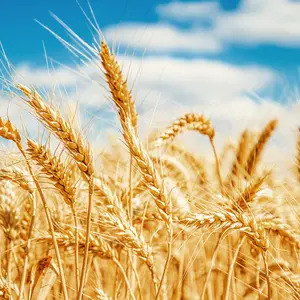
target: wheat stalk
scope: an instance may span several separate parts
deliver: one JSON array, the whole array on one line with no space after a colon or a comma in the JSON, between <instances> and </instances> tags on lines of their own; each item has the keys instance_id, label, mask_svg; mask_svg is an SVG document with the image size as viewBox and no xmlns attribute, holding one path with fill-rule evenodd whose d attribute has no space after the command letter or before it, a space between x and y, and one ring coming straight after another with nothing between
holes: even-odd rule
<instances>
[{"instance_id":1,"label":"wheat stalk","mask_svg":"<svg viewBox=\"0 0 300 300\"><path fill-rule=\"evenodd\" d=\"M232 187L235 187L236 181L236 180L239 176L240 173L245 165L247 157L246 157L249 144L249 132L246 128L242 133L240 137L239 142L238 148L236 152L236 156L234 161L232 165L231 171L229 177L230 182Z\"/></svg>"},{"instance_id":2,"label":"wheat stalk","mask_svg":"<svg viewBox=\"0 0 300 300\"><path fill-rule=\"evenodd\" d=\"M96 299L99 300L110 300L110 299L106 294L101 288L96 288L95 290L97 297Z\"/></svg>"},{"instance_id":3,"label":"wheat stalk","mask_svg":"<svg viewBox=\"0 0 300 300\"><path fill-rule=\"evenodd\" d=\"M200 185L205 185L208 181L208 175L205 169L205 167L204 163L202 159L196 157L196 156L177 145L176 144L172 144L167 148L169 148L172 155L177 157L178 156L182 157L182 160L187 163L187 168L192 168L193 174L194 172L197 176L198 181Z\"/></svg>"},{"instance_id":4,"label":"wheat stalk","mask_svg":"<svg viewBox=\"0 0 300 300\"><path fill-rule=\"evenodd\" d=\"M239 209L243 211L244 210L247 208L248 203L252 201L261 188L261 187L269 173L254 179L253 181L249 183L249 184L242 193L234 205L234 209Z\"/></svg>"},{"instance_id":5,"label":"wheat stalk","mask_svg":"<svg viewBox=\"0 0 300 300\"><path fill-rule=\"evenodd\" d=\"M257 165L260 159L265 146L276 128L278 123L279 122L275 119L276 120L271 120L264 128L259 136L257 141L251 150L247 159L246 168L247 172L250 176L254 174Z\"/></svg>"},{"instance_id":6,"label":"wheat stalk","mask_svg":"<svg viewBox=\"0 0 300 300\"><path fill-rule=\"evenodd\" d=\"M75 183L72 179L72 166L68 168L61 161L59 157L53 156L49 150L45 148L45 146L39 144L30 139L27 139L27 143L28 147L27 151L32 159L42 168L43 173L47 175L49 179L53 182L55 186L63 197L66 204L71 207L72 213L73 214L75 229L74 227L75 235L75 257L76 279L76 289L78 292L79 284L79 268L78 245L78 219L76 213L76 200L75 196L76 192Z\"/></svg>"},{"instance_id":7,"label":"wheat stalk","mask_svg":"<svg viewBox=\"0 0 300 300\"><path fill-rule=\"evenodd\" d=\"M167 259L158 291L156 297L160 296L159 295L162 284L171 256L172 223L172 203L168 198L164 184L155 168L151 159L139 140L137 136L135 112L134 106L129 95L126 81L124 81L121 71L119 72L115 72L116 69L121 70L116 67L118 65L114 57L110 52L106 43L102 41L100 55L102 60L102 64L106 72L106 76L114 102L118 108L120 121L123 131L123 136L132 156L136 161L142 175L149 190L152 195L160 213L166 224L169 234L169 241L168 246L169 250Z\"/></svg>"},{"instance_id":8,"label":"wheat stalk","mask_svg":"<svg viewBox=\"0 0 300 300\"><path fill-rule=\"evenodd\" d=\"M164 132L153 142L153 147L160 147L165 145L169 142L172 141L179 135L185 131L188 130L196 131L204 135L206 135L211 139L213 139L215 135L215 131L211 124L210 120L207 119L204 115L197 113L188 113L178 119Z\"/></svg>"},{"instance_id":9,"label":"wheat stalk","mask_svg":"<svg viewBox=\"0 0 300 300\"><path fill-rule=\"evenodd\" d=\"M292 245L296 245L298 249L299 247L300 249L300 238L299 233L295 232L295 231L291 226L287 224L281 219L272 215L268 216L269 215L261 217L261 221L259 222L263 228L270 231L280 235L283 238L287 239Z\"/></svg>"},{"instance_id":10,"label":"wheat stalk","mask_svg":"<svg viewBox=\"0 0 300 300\"><path fill-rule=\"evenodd\" d=\"M88 255L89 233L91 229L92 196L94 191L94 185L93 180L94 170L92 154L89 144L85 141L83 139L80 133L73 128L71 123L65 120L61 115L59 111L52 106L48 105L36 91L32 91L24 85L18 84L17 86L27 98L27 102L34 110L37 117L44 125L48 129L61 140L65 147L76 162L79 168L86 177L87 175L89 182L89 195L87 219L87 225L86 252L84 256L84 260L82 266L79 294L79 300L82 298L83 291L85 283L85 278L88 260Z\"/></svg>"},{"instance_id":11,"label":"wheat stalk","mask_svg":"<svg viewBox=\"0 0 300 300\"><path fill-rule=\"evenodd\" d=\"M199 229L205 227L212 229L224 229L237 230L243 233L252 240L255 245L265 251L269 248L269 243L263 226L258 224L253 218L246 214L242 213L236 213L228 211L221 212L215 212L205 213L191 214L179 217L176 221L187 226L191 226Z\"/></svg>"},{"instance_id":12,"label":"wheat stalk","mask_svg":"<svg viewBox=\"0 0 300 300\"><path fill-rule=\"evenodd\" d=\"M63 164L58 156L53 156L50 151L43 146L28 138L27 143L28 146L27 151L32 159L42 168L43 173L47 175L49 179L53 182L55 186L63 197L67 205L74 207L75 203L75 194L76 190L75 185L76 183L72 181L71 175L72 169L67 167Z\"/></svg>"},{"instance_id":13,"label":"wheat stalk","mask_svg":"<svg viewBox=\"0 0 300 300\"><path fill-rule=\"evenodd\" d=\"M132 126L137 130L137 124L138 114L137 114L134 101L132 99L131 90L130 92L127 85L127 81L123 79L123 75L120 67L115 57L111 52L107 44L102 40L100 55L105 74L114 102L117 107L119 112L120 118L124 118L123 114L130 118Z\"/></svg>"},{"instance_id":14,"label":"wheat stalk","mask_svg":"<svg viewBox=\"0 0 300 300\"><path fill-rule=\"evenodd\" d=\"M164 146L175 139L177 136L187 130L191 130L199 132L200 134L207 135L209 138L213 151L216 163L216 170L219 182L220 188L223 189L222 176L221 176L219 160L217 154L214 142L215 131L211 124L210 120L208 120L205 116L201 114L192 113L188 113L178 119L170 126L168 128L162 135L153 142L152 146L155 148Z\"/></svg>"},{"instance_id":15,"label":"wheat stalk","mask_svg":"<svg viewBox=\"0 0 300 300\"><path fill-rule=\"evenodd\" d=\"M53 222L52 224L51 215L49 209L46 203L46 200L43 193L39 183L36 179L29 163L25 152L21 143L21 136L16 128L11 124L10 120L4 121L0 116L0 123L1 125L0 134L3 138L8 139L14 141L18 149L24 158L29 172L34 182L43 203L44 208L52 237L53 242L58 263L60 276L62 283L64 296L65 300L67 300L68 296L65 279L64 273L60 256L59 250L54 233ZM34 224L36 213L36 205L35 198L32 198L32 216L29 230L27 248L27 253L24 265L24 269L20 289L19 300L21 300L26 276L27 269L29 248L30 243L30 239L32 232Z\"/></svg>"},{"instance_id":16,"label":"wheat stalk","mask_svg":"<svg viewBox=\"0 0 300 300\"><path fill-rule=\"evenodd\" d=\"M64 145L76 162L79 168L83 173L89 177L93 175L94 171L92 157L92 155L89 144L83 139L82 135L73 128L71 123L65 120L62 116L57 108L46 103L37 91L30 89L24 85L18 84L17 86L23 93L27 98L27 103L33 108L34 112L37 117L43 124L47 128L62 141Z\"/></svg>"}]
</instances>

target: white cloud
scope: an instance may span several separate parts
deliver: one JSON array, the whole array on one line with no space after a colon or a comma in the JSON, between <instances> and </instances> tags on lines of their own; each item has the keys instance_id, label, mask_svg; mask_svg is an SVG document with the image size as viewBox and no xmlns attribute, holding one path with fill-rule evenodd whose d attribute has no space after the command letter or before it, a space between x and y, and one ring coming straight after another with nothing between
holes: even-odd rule
<instances>
[{"instance_id":1,"label":"white cloud","mask_svg":"<svg viewBox=\"0 0 300 300\"><path fill-rule=\"evenodd\" d=\"M199 20L197 19L202 18L209 19L215 17L218 12L219 14L218 2L182 2L174 1L176 2L171 2L167 4L157 5L156 11L161 17L179 20L182 21Z\"/></svg>"},{"instance_id":2,"label":"white cloud","mask_svg":"<svg viewBox=\"0 0 300 300\"><path fill-rule=\"evenodd\" d=\"M53 86L59 83L60 85L67 86L74 83L76 80L76 75L72 72L65 68L60 67L53 71L49 71L44 68L33 68L28 65L24 64L20 65L16 71L16 80L21 82L26 85L42 86L45 87Z\"/></svg>"},{"instance_id":3,"label":"white cloud","mask_svg":"<svg viewBox=\"0 0 300 300\"><path fill-rule=\"evenodd\" d=\"M256 66L245 66L239 67L216 60L194 59L188 59L164 57L146 57L142 59L136 58L132 58L120 57L121 61L124 66L125 70L130 70L131 77L135 79L135 74L139 74L135 84L137 92L141 89L145 90L165 92L176 97L179 103L190 105L204 103L211 106L214 102L222 102L227 103L231 98L244 92L256 91L269 85L275 80L276 74L268 69Z\"/></svg>"},{"instance_id":4,"label":"white cloud","mask_svg":"<svg viewBox=\"0 0 300 300\"><path fill-rule=\"evenodd\" d=\"M128 58L120 57L125 71L130 69L129 84L135 79L135 74L139 73L138 77L134 82L134 91L137 91L137 103L142 103L142 115L140 119L140 124L142 136L156 128L162 129L168 125L177 118L188 112L196 112L203 113L211 118L217 133L216 141L219 150L229 136L236 140L239 133L247 127L254 131L259 130L270 120L274 118L279 118L279 125L265 158L270 164L275 164L279 167L286 166L287 157L292 163L300 109L299 105L293 104L285 105L272 99L262 98L253 99L247 92L259 95L260 90L271 86L276 83L277 75L270 70L257 66L241 67L232 65L219 61L196 59L184 59L165 57L145 57L142 62L139 58ZM182 138L188 147L205 154L211 154L211 150L207 140L195 134L185 134Z\"/></svg>"},{"instance_id":5,"label":"white cloud","mask_svg":"<svg viewBox=\"0 0 300 300\"><path fill-rule=\"evenodd\" d=\"M120 25L109 27L104 30L105 37L112 42L117 42L135 49L148 50L154 52L160 52L162 51L167 52L171 51L176 52L219 52L222 48L220 41L213 36L207 31L199 29L182 30L166 23L149 24L137 23L124 23Z\"/></svg>"},{"instance_id":6,"label":"white cloud","mask_svg":"<svg viewBox=\"0 0 300 300\"><path fill-rule=\"evenodd\" d=\"M217 53L224 49L225 45L230 43L253 44L275 44L293 47L300 45L300 2L288 0L242 0L238 9L231 11L223 11L217 2L172 2L157 6L156 11L162 19L159 23L150 24L140 23L125 23L107 28L104 32L108 40L115 42L121 42L126 46L150 51L161 52L168 52L172 51L181 52L206 52ZM168 24L169 19L180 21L190 22L190 26L184 28ZM202 26L204 20L209 20L210 25Z\"/></svg>"},{"instance_id":7,"label":"white cloud","mask_svg":"<svg viewBox=\"0 0 300 300\"><path fill-rule=\"evenodd\" d=\"M124 73L129 75L129 85L132 87L140 114L140 130L143 137L155 128L163 128L179 117L188 112L196 112L203 113L211 118L217 132L217 145L219 150L228 136L236 139L239 132L246 127L257 129L261 128L270 119L276 117L280 119L280 127L275 136L275 142L272 153L277 153L276 159L279 163L280 153L285 153L281 158L285 160L288 156L292 158L295 140L294 131L297 127L299 110L296 106L279 104L269 99L262 99L255 101L246 95L248 91L259 94L260 90L271 86L275 83L278 75L271 70L257 66L237 66L216 60L172 58L167 56L138 58L126 57L122 56L118 58L124 67ZM83 74L88 74L95 82L94 84L80 76L75 76L72 72L68 73L59 67L55 70L60 74L65 74L62 80L68 91L68 100L74 104L78 102L81 121L83 127L92 119L92 128L89 132L92 141L100 138L102 147L104 144L103 139L107 133L112 131L119 133L119 125L116 112L107 103L108 92L102 76L92 65L79 68ZM20 103L19 99L12 99L8 112L14 122L21 128L22 124L20 117L21 112L24 123L32 136L36 136L37 130L37 124L32 117L13 103ZM194 135L184 135L185 143L191 148L205 154L211 152L207 139ZM35 74L29 84L34 84L35 78L43 78L40 83L45 82L48 89L59 82L58 78L42 69L35 69L28 66L26 70L30 73ZM62 110L66 110L68 102L60 94L59 90L57 90L58 99L56 99ZM8 103L0 99L0 109L5 115ZM22 66L17 72L24 72L24 67ZM99 85L95 84L98 79ZM42 83L40 88L45 87Z\"/></svg>"},{"instance_id":8,"label":"white cloud","mask_svg":"<svg viewBox=\"0 0 300 300\"><path fill-rule=\"evenodd\" d=\"M166 56L147 56L143 58L138 57L120 56L118 58L124 70L125 74L129 73L129 81L139 93L142 91L148 91L160 93L168 92L171 95L177 95L178 98L185 97L184 101L187 105L195 103L201 103L212 104L216 101L221 101L226 102L233 97L249 91L257 91L268 86L276 80L276 73L269 69L257 66L237 66L217 60L173 58ZM24 64L16 68L17 77L20 82L27 85L37 87L45 91L54 91L61 102L62 94L67 91L68 98L90 107L99 108L104 104L108 102L109 92L106 86L105 80L103 75L96 66L92 64L85 66L78 67L79 73L70 71L62 66L57 67L54 72L49 72L45 69L32 67ZM183 102L179 98L178 103Z\"/></svg>"},{"instance_id":9,"label":"white cloud","mask_svg":"<svg viewBox=\"0 0 300 300\"><path fill-rule=\"evenodd\" d=\"M243 43L266 43L281 44L291 46L300 45L300 2L296 1L282 0L245 0L241 2L241 7L236 11L229 13L220 12L219 16L216 17L215 22L216 34L226 41L233 41Z\"/></svg>"}]
</instances>

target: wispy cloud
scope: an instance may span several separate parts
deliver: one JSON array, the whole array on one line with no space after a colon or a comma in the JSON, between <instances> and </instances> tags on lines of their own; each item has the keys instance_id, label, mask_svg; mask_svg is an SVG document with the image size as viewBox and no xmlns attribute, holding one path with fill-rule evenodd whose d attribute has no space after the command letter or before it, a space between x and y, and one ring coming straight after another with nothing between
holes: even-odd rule
<instances>
[{"instance_id":1,"label":"wispy cloud","mask_svg":"<svg viewBox=\"0 0 300 300\"><path fill-rule=\"evenodd\" d=\"M142 136L153 129L166 126L184 113L191 112L199 112L211 117L217 132L217 143L220 147L228 136L235 138L244 128L259 129L269 120L275 117L279 119L280 125L272 145L275 158L282 149L283 144L290 158L294 147L295 133L298 123L299 108L297 104L284 104L274 101L274 94L266 98L260 96L262 92L276 85L281 75L271 69L258 65L250 64L236 65L217 59L208 59L184 55L171 56L171 52L215 52L222 51L223 44L233 41L241 43L288 43L288 38L295 43L298 35L284 35L300 7L298 3L281 0L263 1L244 0L239 10L230 13L222 11L216 3L195 3L189 8L186 3L174 2L157 7L157 11L163 20L152 24L128 23L109 27L104 31L107 39L116 42L122 40L125 46L156 51L143 57L122 55L118 57L124 72L128 77L128 84L132 88L140 116L139 127ZM67 103L71 102L75 107L78 103L83 126L93 119L94 128L92 138L105 135L112 128L118 134L119 124L116 113L110 100L110 95L102 72L93 64L82 65L74 72L62 66L57 66L54 72L24 64L16 68L17 77L21 82L38 87L45 91L54 91L58 103L63 111L67 110ZM20 105L12 105L19 100L13 99L10 104L6 101L0 101L0 108L3 112L9 106L9 113L14 121L20 125ZM208 144L202 144L203 140L196 138L185 139L188 145L204 152ZM37 127L30 115L24 113L25 124L31 132L35 132ZM197 20L198 15L205 19L210 18L208 25L203 26ZM281 26L271 26L277 16L281 21ZM291 21L283 20L286 14L290 15ZM188 26L181 26L181 22L191 22ZM294 19L293 24L298 27L298 21ZM268 26L259 22L267 22ZM286 157L281 155L282 160Z\"/></svg>"},{"instance_id":2,"label":"wispy cloud","mask_svg":"<svg viewBox=\"0 0 300 300\"><path fill-rule=\"evenodd\" d=\"M156 128L162 128L183 114L191 111L203 113L212 118L219 134L218 143L222 144L227 136L234 136L247 126L262 126L269 118L276 117L283 118L286 126L293 127L297 119L296 111L286 106L264 99L255 101L249 96L248 92L259 94L260 91L275 84L277 79L277 74L266 68L256 66L240 67L217 60L173 58L165 56L148 56L143 58L137 57L119 56L119 60L123 67L123 71L128 77L128 83L133 90L140 116L140 128L142 135ZM95 132L104 134L109 127L118 132L119 123L117 119L117 115L109 98L109 92L106 87L103 75L95 66L91 65L80 67L80 72L86 76L75 75L61 67L57 67L54 73L38 68L23 65L16 69L19 78L27 78L27 84L36 86L35 79L42 91L49 91L49 101L55 98L55 103L60 106L63 111L67 111L69 103L79 106L80 117L83 125L88 123L90 119L96 118L93 122ZM21 126L20 115L22 111L23 119L30 132L36 132L36 123L30 115L19 109L20 100L14 98L9 105L9 114L15 122ZM7 108L8 102L1 102L1 111ZM186 142L193 146L194 138ZM65 75L55 77L56 73ZM286 134L282 140L286 140ZM91 80L85 78L90 76ZM56 97L51 96L56 93Z\"/></svg>"},{"instance_id":3,"label":"wispy cloud","mask_svg":"<svg viewBox=\"0 0 300 300\"><path fill-rule=\"evenodd\" d=\"M129 47L134 48L147 49L148 51L165 52L169 51L194 52L209 52L213 53L220 52L227 45L231 43L238 43L247 45L252 44L272 44L290 46L300 46L300 3L296 1L284 0L242 0L240 6L237 10L229 12L221 9L217 2L172 2L157 6L156 11L161 18L160 23L153 24L137 23L124 23L117 26L112 26L105 30L106 37L112 41L119 41ZM179 24L176 26L170 24L170 20L179 22L184 21L190 24L189 26L184 28Z\"/></svg>"},{"instance_id":4,"label":"wispy cloud","mask_svg":"<svg viewBox=\"0 0 300 300\"><path fill-rule=\"evenodd\" d=\"M290 46L300 45L300 20L299 16L300 12L300 1L280 0L245 0L241 2L241 7L236 11L232 13L220 13L215 22L215 28L216 34L226 41L232 41L247 44L269 43L274 44Z\"/></svg>"},{"instance_id":5,"label":"wispy cloud","mask_svg":"<svg viewBox=\"0 0 300 300\"><path fill-rule=\"evenodd\" d=\"M217 2L181 2L175 1L177 2L172 2L165 4L158 5L156 8L156 12L162 17L165 18L174 19L178 21L191 21L195 20L196 22L200 18L211 19L216 17L219 13L219 7Z\"/></svg>"},{"instance_id":6,"label":"wispy cloud","mask_svg":"<svg viewBox=\"0 0 300 300\"><path fill-rule=\"evenodd\" d=\"M187 30L176 27L166 23L145 24L143 23L123 23L123 24L106 28L104 32L107 39L111 41L117 42L135 49L147 50L153 52L214 52L212 53L219 52L222 48L222 42L211 34L211 32L203 29L197 28Z\"/></svg>"}]
</instances>

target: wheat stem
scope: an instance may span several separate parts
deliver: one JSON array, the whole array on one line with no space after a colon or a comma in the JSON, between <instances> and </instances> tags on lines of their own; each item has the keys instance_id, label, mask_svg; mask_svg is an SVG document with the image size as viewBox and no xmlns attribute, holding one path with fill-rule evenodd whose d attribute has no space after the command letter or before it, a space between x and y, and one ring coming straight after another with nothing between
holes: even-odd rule
<instances>
[{"instance_id":1,"label":"wheat stem","mask_svg":"<svg viewBox=\"0 0 300 300\"><path fill-rule=\"evenodd\" d=\"M117 266L121 272L123 276L125 282L130 293L131 297L131 298L135 300L135 297L133 292L130 286L130 284L126 275L126 271L125 273L124 269L118 260L117 260L114 256L113 261Z\"/></svg>"},{"instance_id":2,"label":"wheat stem","mask_svg":"<svg viewBox=\"0 0 300 300\"><path fill-rule=\"evenodd\" d=\"M94 189L94 183L92 175L89 180L89 195L88 204L87 219L86 232L85 251L84 255L82 268L81 272L80 285L79 290L78 299L81 300L83 296L85 282L86 280L86 273L88 260L89 246L90 239L91 225L92 202L92 198Z\"/></svg>"},{"instance_id":3,"label":"wheat stem","mask_svg":"<svg viewBox=\"0 0 300 300\"><path fill-rule=\"evenodd\" d=\"M220 166L219 161L217 153L214 142L214 138L213 137L211 138L210 136L210 141L213 151L215 159L216 169L218 179L220 188L222 191L223 187L222 176L221 177Z\"/></svg>"},{"instance_id":4,"label":"wheat stem","mask_svg":"<svg viewBox=\"0 0 300 300\"><path fill-rule=\"evenodd\" d=\"M66 282L61 258L58 245L56 238L53 224L51 214L44 195L39 183L34 175L32 171L32 169L27 159L26 153L25 152L21 144L17 142L17 146L20 151L24 157L26 161L28 168L29 171L35 184L43 204L46 216L50 231L53 242L55 252L57 260L59 271L63 289L64 299L68 300L68 295Z\"/></svg>"},{"instance_id":5,"label":"wheat stem","mask_svg":"<svg viewBox=\"0 0 300 300\"><path fill-rule=\"evenodd\" d=\"M204 288L203 286L202 293L200 299L203 300L204 300L206 291L209 281L210 277L215 261L216 260L219 248L220 247L226 233L227 233L228 229L227 229L220 235L222 236L219 236L217 244L214 250L212 258L210 263L210 267L207 273L206 278L204 284Z\"/></svg>"},{"instance_id":6,"label":"wheat stem","mask_svg":"<svg viewBox=\"0 0 300 300\"><path fill-rule=\"evenodd\" d=\"M237 246L234 248L236 249L234 255L231 260L231 265L230 263L229 270L227 276L227 282L225 291L224 295L222 299L224 300L228 300L229 298L230 285L232 276L233 276L234 268L235 262L236 264L237 257L244 242L246 238L245 235L241 240L237 242Z\"/></svg>"},{"instance_id":7,"label":"wheat stem","mask_svg":"<svg viewBox=\"0 0 300 300\"><path fill-rule=\"evenodd\" d=\"M80 278L79 265L79 243L78 228L79 224L78 223L78 217L77 217L75 205L72 205L72 213L74 220L75 229L74 230L75 238L75 242L74 246L75 250L75 266L76 272L75 276L76 280L76 295L79 291L79 282Z\"/></svg>"},{"instance_id":8,"label":"wheat stem","mask_svg":"<svg viewBox=\"0 0 300 300\"><path fill-rule=\"evenodd\" d=\"M268 298L266 299L271 300L271 286L269 270L268 263L268 255L267 251L266 251L262 253L263 261L264 261L266 277L267 282L268 294Z\"/></svg>"}]
</instances>

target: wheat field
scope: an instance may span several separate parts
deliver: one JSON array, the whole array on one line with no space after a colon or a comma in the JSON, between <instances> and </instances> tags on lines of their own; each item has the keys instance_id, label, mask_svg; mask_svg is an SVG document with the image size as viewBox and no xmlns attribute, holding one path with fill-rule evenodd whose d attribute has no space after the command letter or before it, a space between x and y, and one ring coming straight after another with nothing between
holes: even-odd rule
<instances>
[{"instance_id":1,"label":"wheat field","mask_svg":"<svg viewBox=\"0 0 300 300\"><path fill-rule=\"evenodd\" d=\"M279 178L261 163L261 158L280 120L267 120L259 133L245 127L238 141L218 150L214 144L218 134L210 120L200 112L184 114L167 128L162 128L145 139L139 137L139 117L131 90L114 53L100 33L100 41L95 47L83 43L105 78L122 131L122 143L112 143L108 150L98 153L91 145L84 130L75 126L72 118L68 117L51 101L33 86L27 86L11 77L9 81L3 81L13 94L42 125L48 134L47 140L34 140L11 122L8 116L2 115L0 119L0 136L18 150L1 157L0 188L1 263L0 298L5 299L217 299L300 299L299 222L298 218L300 187L300 139L294 143L299 155L289 158L295 164L294 173L286 178ZM213 163L176 143L176 138L187 131L194 131L203 136L211 147ZM49 140L56 141L57 147L51 146Z\"/></svg>"}]
</instances>

